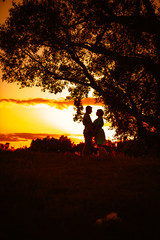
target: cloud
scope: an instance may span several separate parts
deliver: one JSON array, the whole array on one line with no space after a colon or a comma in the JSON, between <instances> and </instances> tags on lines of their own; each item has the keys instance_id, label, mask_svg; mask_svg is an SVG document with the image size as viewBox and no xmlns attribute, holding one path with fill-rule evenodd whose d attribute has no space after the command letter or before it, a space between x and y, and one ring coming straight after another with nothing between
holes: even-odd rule
<instances>
[{"instance_id":1,"label":"cloud","mask_svg":"<svg viewBox=\"0 0 160 240\"><path fill-rule=\"evenodd\" d=\"M16 99L0 99L0 105L1 103L16 104L21 105L32 106L40 104L45 104L58 109L62 109L67 108L74 105L74 101L68 100L66 100L63 98L57 100L53 99L35 98L33 99L28 99L24 100ZM82 104L85 105L97 105L101 106L103 104L101 103L97 103L95 99L96 98L86 98L82 100Z\"/></svg>"},{"instance_id":2,"label":"cloud","mask_svg":"<svg viewBox=\"0 0 160 240\"><path fill-rule=\"evenodd\" d=\"M54 134L36 133L37 134L31 133L11 133L7 134L0 134L0 141L7 142L14 142L23 141L34 140L38 138L42 139L48 136L56 138L58 138L62 135L58 134Z\"/></svg>"},{"instance_id":3,"label":"cloud","mask_svg":"<svg viewBox=\"0 0 160 240\"><path fill-rule=\"evenodd\" d=\"M93 105L94 107L94 105L98 106L102 106L103 105L102 102L96 102L96 100L97 99L93 98L89 97L91 98L86 98L82 100L82 104L85 105Z\"/></svg>"}]
</instances>

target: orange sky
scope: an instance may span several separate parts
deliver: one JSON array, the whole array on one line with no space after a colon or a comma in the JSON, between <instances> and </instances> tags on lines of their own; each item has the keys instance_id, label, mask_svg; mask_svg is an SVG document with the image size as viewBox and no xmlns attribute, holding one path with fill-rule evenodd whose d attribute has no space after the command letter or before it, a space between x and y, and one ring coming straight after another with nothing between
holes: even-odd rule
<instances>
[{"instance_id":1,"label":"orange sky","mask_svg":"<svg viewBox=\"0 0 160 240\"><path fill-rule=\"evenodd\" d=\"M45 137L48 135L56 135L55 137L62 135L66 135L73 139L73 138L77 138L81 141L83 141L83 127L82 123L78 123L73 121L73 114L75 113L73 107L73 101L65 101L64 98L66 94L66 90L61 94L57 95L41 92L41 88L27 88L21 89L15 84L9 84L5 82L1 82L0 89L0 110L1 114L0 123L0 142L10 142L12 146L17 147L29 146L32 139L37 138L37 134L45 134L40 137ZM89 104L93 106L93 113L90 115L93 121L96 117L95 113L97 109L102 107L94 104L94 98L90 98L83 101L84 106ZM109 138L109 133L107 125L103 128L105 129L107 138ZM18 141L21 140L25 140L30 139L29 141Z\"/></svg>"},{"instance_id":2,"label":"orange sky","mask_svg":"<svg viewBox=\"0 0 160 240\"><path fill-rule=\"evenodd\" d=\"M10 142L10 145L16 148L17 147L30 146L31 139L36 139L38 136L42 138L48 135L58 137L61 135L67 135L73 140L79 139L79 141L83 141L83 127L82 123L78 123L73 121L73 114L75 113L73 107L73 102L69 101L67 102L63 101L67 94L67 90L63 91L62 94L58 94L56 95L41 91L41 89L37 87L20 89L16 83L12 83L2 82L1 77L1 71L0 73L0 110L1 114L0 121L0 143ZM8 10L11 6L11 0L7 0L4 2L0 0L0 23L4 23L5 19L8 15ZM91 98L86 101L84 101L84 105L93 104L93 112L91 116L93 121L96 117L95 113L97 109L102 107L94 105L93 100ZM108 131L107 123L104 124L106 125L104 128L106 135L106 139L112 139L113 131Z\"/></svg>"},{"instance_id":3,"label":"orange sky","mask_svg":"<svg viewBox=\"0 0 160 240\"><path fill-rule=\"evenodd\" d=\"M66 91L57 95L41 92L41 89L36 87L32 88L28 88L20 89L15 83L9 84L5 82L1 82L0 89L0 110L1 114L0 123L0 142L10 142L12 146L17 147L29 146L32 139L37 138L37 134L45 134L40 136L45 138L48 134L57 137L61 135L66 135L72 139L77 138L81 141L83 141L83 127L82 123L78 123L73 121L73 114L75 113L73 107L73 101L65 101L64 98L68 92ZM95 113L97 109L102 107L97 105L94 106L94 99L90 98L83 101L84 106L89 104L93 106L93 113L90 115L93 121L96 117ZM109 138L110 132L106 129L109 127L105 126L104 129L105 129L107 138ZM23 141L29 139L29 141Z\"/></svg>"}]
</instances>

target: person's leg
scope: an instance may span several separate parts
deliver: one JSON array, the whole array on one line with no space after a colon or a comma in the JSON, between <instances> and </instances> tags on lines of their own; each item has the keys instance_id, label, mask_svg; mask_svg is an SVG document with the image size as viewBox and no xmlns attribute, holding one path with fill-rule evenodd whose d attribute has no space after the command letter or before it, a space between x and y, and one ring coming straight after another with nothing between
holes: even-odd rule
<instances>
[{"instance_id":1,"label":"person's leg","mask_svg":"<svg viewBox=\"0 0 160 240\"><path fill-rule=\"evenodd\" d=\"M92 137L93 136L89 135L87 141L87 151L88 155L92 154Z\"/></svg>"},{"instance_id":2,"label":"person's leg","mask_svg":"<svg viewBox=\"0 0 160 240\"><path fill-rule=\"evenodd\" d=\"M82 155L86 156L91 154L92 150L92 138L91 134L87 133L84 135L85 139L85 143L82 153Z\"/></svg>"},{"instance_id":3,"label":"person's leg","mask_svg":"<svg viewBox=\"0 0 160 240\"><path fill-rule=\"evenodd\" d=\"M99 145L99 157L104 158L104 159L108 157L108 153L103 145Z\"/></svg>"}]
</instances>

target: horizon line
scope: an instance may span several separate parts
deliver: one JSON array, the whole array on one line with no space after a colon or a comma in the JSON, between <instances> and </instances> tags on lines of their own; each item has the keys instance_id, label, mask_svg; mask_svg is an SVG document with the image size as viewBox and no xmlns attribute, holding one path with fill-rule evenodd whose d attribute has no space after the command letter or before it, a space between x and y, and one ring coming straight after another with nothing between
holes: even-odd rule
<instances>
[{"instance_id":1,"label":"horizon line","mask_svg":"<svg viewBox=\"0 0 160 240\"><path fill-rule=\"evenodd\" d=\"M35 140L36 138L40 138L51 137L58 138L62 136L67 136L69 138L83 137L83 134L73 134L67 133L61 134L63 133L58 134L54 133L51 134L47 133L29 133L21 132L23 133L19 132L21 133L0 133L0 143L1 141L6 142L6 141L11 142L16 142L25 141L23 142L30 140Z\"/></svg>"}]
</instances>

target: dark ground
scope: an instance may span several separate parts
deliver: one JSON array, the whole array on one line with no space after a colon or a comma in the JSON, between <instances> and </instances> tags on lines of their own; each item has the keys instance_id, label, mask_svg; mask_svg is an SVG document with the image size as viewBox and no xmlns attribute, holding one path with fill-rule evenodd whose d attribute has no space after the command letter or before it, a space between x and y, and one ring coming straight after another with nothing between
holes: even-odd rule
<instances>
[{"instance_id":1,"label":"dark ground","mask_svg":"<svg viewBox=\"0 0 160 240\"><path fill-rule=\"evenodd\" d=\"M48 239L69 239L73 240L88 239L110 239L114 240L121 239L134 240L145 239L158 239L160 236L160 159L143 157L137 158L122 156L115 156L109 155L104 159L94 157L87 159L72 154L40 153L25 152L6 152L0 153L0 216L1 220L0 227L0 240L8 240L13 238L25 240ZM112 211L118 215L118 219L102 221L102 223L96 223L97 220L103 218Z\"/></svg>"}]
</instances>

